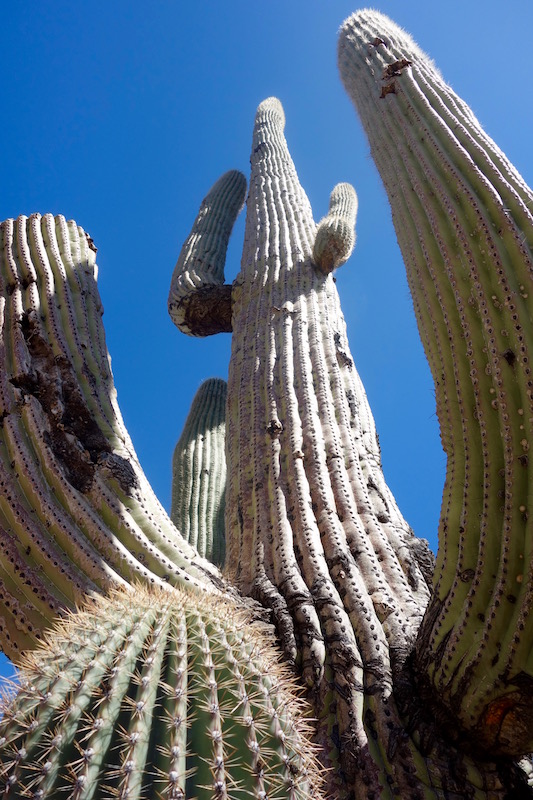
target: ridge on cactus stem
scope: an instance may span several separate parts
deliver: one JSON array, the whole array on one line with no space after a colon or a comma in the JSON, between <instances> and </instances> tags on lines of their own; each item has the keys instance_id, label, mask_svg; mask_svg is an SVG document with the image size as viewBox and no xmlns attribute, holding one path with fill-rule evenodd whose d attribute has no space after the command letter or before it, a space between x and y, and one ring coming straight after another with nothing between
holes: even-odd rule
<instances>
[{"instance_id":1,"label":"ridge on cactus stem","mask_svg":"<svg viewBox=\"0 0 533 800\"><path fill-rule=\"evenodd\" d=\"M239 604L221 596L201 599L182 590L167 592L138 586L92 600L53 629L47 644L26 657L20 669L18 693L3 705L0 726L0 785L9 798L30 797L54 800L61 796L87 798L116 796L129 799L158 798L222 800L239 796L301 800L321 797L321 777L310 738L308 709L286 667L281 664L269 627L252 622Z\"/></svg>"},{"instance_id":2,"label":"ridge on cactus stem","mask_svg":"<svg viewBox=\"0 0 533 800\"><path fill-rule=\"evenodd\" d=\"M225 429L227 384L223 379L211 378L202 384L195 395L181 435L176 445L173 456L172 500L170 516L183 537L196 548L201 556L220 566L224 564L225 546L225 532L224 527L226 472L225 445Z\"/></svg>"},{"instance_id":3,"label":"ridge on cactus stem","mask_svg":"<svg viewBox=\"0 0 533 800\"><path fill-rule=\"evenodd\" d=\"M418 636L414 667L424 701L440 716L448 733L462 743L473 742L485 752L517 756L533 750L533 585L531 577L531 544L533 533L531 457L533 410L532 342L533 192L483 129L469 108L447 85L430 60L404 31L380 13L366 9L350 17L342 28L339 43L339 65L343 82L357 109L390 200L396 232L405 262L419 327L433 375L443 444L447 457L447 472L439 530L439 550L432 596Z\"/></svg>"},{"instance_id":4,"label":"ridge on cactus stem","mask_svg":"<svg viewBox=\"0 0 533 800\"><path fill-rule=\"evenodd\" d=\"M95 246L82 228L60 216L34 214L0 224L0 598L1 647L16 662L22 650L34 646L56 617L91 594L136 580L152 584L189 584L203 590L223 585L217 571L184 541L162 508L143 473L118 408L101 318L103 312L96 284Z\"/></svg>"}]
</instances>

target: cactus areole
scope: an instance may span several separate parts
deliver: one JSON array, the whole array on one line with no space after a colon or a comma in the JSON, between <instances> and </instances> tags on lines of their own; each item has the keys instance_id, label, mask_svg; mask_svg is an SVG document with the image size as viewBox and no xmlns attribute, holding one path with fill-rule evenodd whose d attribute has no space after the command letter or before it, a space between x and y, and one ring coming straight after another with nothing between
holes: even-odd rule
<instances>
[{"instance_id":1,"label":"cactus areole","mask_svg":"<svg viewBox=\"0 0 533 800\"><path fill-rule=\"evenodd\" d=\"M166 676L176 660L182 633L166 638L162 630L193 614L203 594L215 599L236 590L265 608L276 628L278 646L311 702L317 755L324 766L326 796L339 800L426 799L515 800L532 797L533 707L533 638L529 453L533 408L529 345L532 333L533 195L466 106L444 82L430 61L403 31L377 12L363 10L345 22L339 38L339 64L344 84L357 107L389 195L422 336L435 381L438 412L448 461L437 562L402 517L383 476L374 422L352 358L332 271L347 260L353 247L357 197L346 182L333 188L328 215L317 225L286 145L282 104L273 97L260 104L254 126L242 267L232 286L223 283L227 243L246 191L245 177L234 170L223 175L208 192L173 272L168 309L179 330L195 337L233 331L225 416L227 472L224 579L172 526L147 489L116 408L101 328L87 308L98 308L90 246L81 229L49 217L3 224L3 357L7 368L1 384L0 543L16 568L0 572L7 644L33 641L58 612L84 596L138 580L160 584L157 603L142 599L142 615L152 615L148 643L132 655L133 688L126 689L124 712L146 688L155 712L143 732L154 763L173 755L159 711L177 689L172 676L157 684L148 651ZM130 759L124 747L104 784L73 780L94 768L70 757L46 722L55 714L47 696L64 677L48 670L37 693L26 690L10 705L6 724L13 736L0 740L4 796L46 798L44 770L67 770L71 781L56 784L66 796L140 798L153 779L140 768L141 748ZM201 782L175 783L177 771L165 765L160 797L233 798L231 783L216 777L220 758L242 776L241 759L254 759L252 740L234 742L232 753L213 744L217 660L206 655L213 639L201 635L200 656L187 659L187 670L209 680L193 698L207 723L208 744L180 729L185 748L198 748ZM253 798L317 796L313 780L300 791L281 747L280 780L270 795L257 777L236 786ZM90 708L87 726L110 698L96 680L88 702L83 678L75 681L57 719L77 736L68 720L73 695ZM86 675L105 671L116 682L131 680L91 653L108 631L93 613ZM120 637L140 608L126 596L109 636ZM228 695L238 694L238 670L222 644L221 656ZM121 744L138 729L119 713L108 734ZM186 467L200 495L209 485L192 462ZM291 750L290 762L301 769L305 739ZM165 595L188 598L169 614ZM182 441L184 453L202 428L190 428ZM21 785L21 764L35 777ZM191 490L179 499L190 514ZM207 505L199 499L196 510L207 520ZM76 444L77 471L66 443ZM58 745L61 751L52 768L48 756ZM83 425L71 420L74 400ZM81 396L64 392L78 381ZM130 786L129 761L137 770Z\"/></svg>"}]
</instances>

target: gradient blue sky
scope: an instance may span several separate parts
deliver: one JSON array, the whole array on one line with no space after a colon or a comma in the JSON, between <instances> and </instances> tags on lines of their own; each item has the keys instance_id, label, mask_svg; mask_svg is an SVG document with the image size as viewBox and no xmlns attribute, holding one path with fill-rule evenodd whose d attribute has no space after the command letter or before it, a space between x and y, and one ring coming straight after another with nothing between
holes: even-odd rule
<instances>
[{"instance_id":1,"label":"gradient blue sky","mask_svg":"<svg viewBox=\"0 0 533 800\"><path fill-rule=\"evenodd\" d=\"M417 534L435 544L445 463L439 440L432 385L418 335L386 199L356 115L341 86L336 67L336 38L339 25L358 5L351 0L194 0L153 0L93 0L89 3L25 1L4 4L2 11L0 165L0 218L49 211L73 218L90 233L99 249L100 289L106 311L104 318L121 409L146 472L162 502L169 507L171 454L194 393L204 378L227 375L230 336L222 335L206 340L187 339L174 328L165 310L169 279L181 245L209 186L227 169L238 168L247 174L254 111L260 101L271 94L281 98L287 117L286 135L303 185L318 219L326 212L330 190L339 180L353 183L359 195L358 243L353 257L337 274L354 357L368 393L380 435L386 476L401 508ZM447 0L438 4L422 0L381 0L376 6L413 34L530 184L533 179L531 59L532 0ZM239 266L244 218L239 219L229 249L226 278L232 280Z\"/></svg>"}]
</instances>

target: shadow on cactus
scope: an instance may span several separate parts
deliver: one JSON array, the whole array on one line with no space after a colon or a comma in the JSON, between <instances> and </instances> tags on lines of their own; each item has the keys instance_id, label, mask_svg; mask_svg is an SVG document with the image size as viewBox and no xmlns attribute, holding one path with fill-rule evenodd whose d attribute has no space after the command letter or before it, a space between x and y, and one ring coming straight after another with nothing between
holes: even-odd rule
<instances>
[{"instance_id":1,"label":"shadow on cactus","mask_svg":"<svg viewBox=\"0 0 533 800\"><path fill-rule=\"evenodd\" d=\"M15 568L3 571L6 643L27 642L76 599L139 579L171 587L153 603L125 594L132 613L152 619L148 640L177 641L163 632L207 601L217 626L218 604L233 591L267 612L276 628L277 645L307 693L316 722L313 737L325 775L327 796L338 798L468 798L498 800L533 797L529 762L519 760L533 750L533 582L531 578L530 457L533 382L530 365L533 194L423 53L402 30L376 11L361 11L345 22L339 38L339 63L343 81L357 107L389 195L421 333L434 377L443 444L448 458L436 566L425 541L417 539L402 516L384 479L374 422L351 353L332 271L347 260L355 239L356 194L347 183L333 189L328 216L317 225L286 145L282 104L273 97L260 104L254 126L242 266L232 286L224 283L225 248L246 193L245 177L234 171L224 174L207 194L173 272L168 307L179 329L194 337L232 331L226 415L225 579L173 528L149 491L117 414L101 328L88 308L96 307L91 242L74 226L47 218L4 223L4 310L3 445L2 543ZM174 677L152 683L153 667L135 650L132 670L113 673L111 683L126 681L126 703L108 730L120 754L107 779L116 795L141 786L136 735L141 716L122 717L146 697L159 714L179 684ZM149 775L162 755L167 758L161 792L177 797L205 791L207 797L232 796L228 777L219 786L210 679L200 690L202 731L186 758L198 758L199 777L173 793L166 724L155 724L142 747L153 754ZM55 734L41 741L26 688L9 708L6 724L22 742L11 747L9 773L16 778L33 742L47 765ZM80 746L71 774L71 796L89 797L93 783L77 780L93 761ZM113 627L98 614L88 647L108 636L120 638L130 615L123 614ZM282 797L315 790L286 777L294 771L281 752ZM245 733L235 735L232 767L240 771L254 749ZM156 644L152 659L173 672L178 654L171 644ZM193 686L215 668L201 650L189 669ZM223 667L223 688L235 698L241 690L237 671ZM58 712L73 741L76 712ZM98 708L114 702L100 676ZM180 612L166 613L184 587L189 587ZM91 655L85 666L92 676L104 665ZM255 783L250 795L264 800L269 791ZM189 510L194 492L185 489L182 500ZM73 690L89 703L82 680ZM223 656L227 631L217 628ZM192 508L205 516L207 507L193 500Z\"/></svg>"}]
</instances>

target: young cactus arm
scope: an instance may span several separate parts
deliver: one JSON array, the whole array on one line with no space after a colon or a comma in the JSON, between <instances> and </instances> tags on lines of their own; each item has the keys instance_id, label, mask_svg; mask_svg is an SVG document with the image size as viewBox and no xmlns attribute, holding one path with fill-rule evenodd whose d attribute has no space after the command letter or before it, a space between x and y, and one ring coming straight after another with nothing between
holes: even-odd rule
<instances>
[{"instance_id":1,"label":"young cactus arm","mask_svg":"<svg viewBox=\"0 0 533 800\"><path fill-rule=\"evenodd\" d=\"M20 672L20 687L14 697L3 705L0 726L0 785L8 797L35 797L52 800L64 794L81 800L112 795L137 800L142 797L203 798L223 800L239 796L301 800L322 797L321 778L310 739L307 704L298 697L293 678L279 660L272 629L251 622L241 606L228 599L201 598L180 590L172 592L152 591L140 586L89 602L54 628L47 645L26 657Z\"/></svg>"},{"instance_id":2,"label":"young cactus arm","mask_svg":"<svg viewBox=\"0 0 533 800\"><path fill-rule=\"evenodd\" d=\"M202 383L195 396L181 435L176 445L173 456L173 469L171 518L183 537L195 547L201 556L220 566L224 564L225 548L225 531L224 527L226 478L225 433L227 385L223 379L213 378Z\"/></svg>"},{"instance_id":3,"label":"young cactus arm","mask_svg":"<svg viewBox=\"0 0 533 800\"><path fill-rule=\"evenodd\" d=\"M333 190L331 194L328 214L318 223L313 250L313 259L316 265L326 274L330 272L346 262L352 253L355 243L355 226L358 202L356 193L352 186L346 183L339 183Z\"/></svg>"},{"instance_id":4,"label":"young cactus arm","mask_svg":"<svg viewBox=\"0 0 533 800\"><path fill-rule=\"evenodd\" d=\"M361 11L346 21L340 33L339 64L343 82L359 113L390 200L398 240L403 253L420 330L434 379L443 446L447 455L447 472L439 531L439 549L433 595L418 639L416 666L427 697L442 711L455 738L474 741L479 749L516 756L533 750L533 717L531 701L533 687L532 468L533 381L530 364L532 337L533 193L482 128L466 104L448 87L429 59L400 28L376 11Z\"/></svg>"},{"instance_id":5,"label":"young cactus arm","mask_svg":"<svg viewBox=\"0 0 533 800\"><path fill-rule=\"evenodd\" d=\"M332 274L325 275L313 262L316 226L285 141L283 108L273 97L260 104L255 122L242 268L233 288L233 333L228 385L227 571L241 589L272 608L285 652L298 663L314 700L321 727L322 756L327 765L338 764L331 774L332 790L342 793L341 782L360 792L380 791L391 780L407 791L405 776L415 768L412 753L403 752L404 776L391 778L374 738L375 727L402 726L391 692L394 677L413 643L430 593L421 568L426 550L402 518L383 477L374 422L348 347L345 324Z\"/></svg>"},{"instance_id":6,"label":"young cactus arm","mask_svg":"<svg viewBox=\"0 0 533 800\"><path fill-rule=\"evenodd\" d=\"M102 309L96 286L95 248L86 233L74 223L59 217L34 215L4 222L0 227L0 551L0 613L1 647L15 661L21 649L31 647L62 609L72 607L87 594L134 580L177 585L189 583L202 588L221 584L217 571L183 540L156 499L142 471L118 409L101 319Z\"/></svg>"},{"instance_id":7,"label":"young cactus arm","mask_svg":"<svg viewBox=\"0 0 533 800\"><path fill-rule=\"evenodd\" d=\"M231 332L231 285L224 284L224 268L229 237L237 217L243 206L246 190L246 180L242 173L234 170L226 173L216 182L204 199L190 234L183 246L172 277L168 301L168 310L173 321L182 332L194 336L205 336L223 332Z\"/></svg>"}]
</instances>

